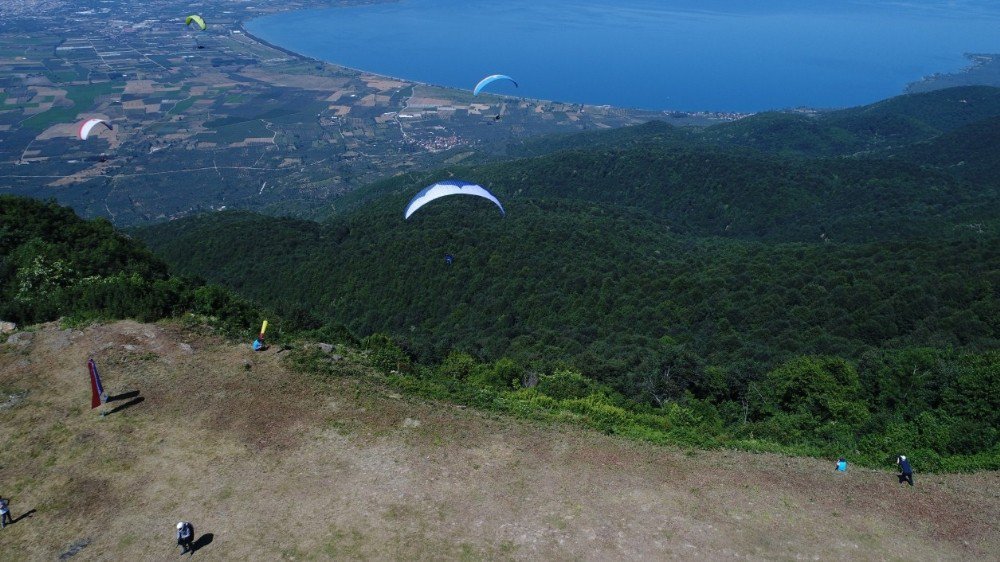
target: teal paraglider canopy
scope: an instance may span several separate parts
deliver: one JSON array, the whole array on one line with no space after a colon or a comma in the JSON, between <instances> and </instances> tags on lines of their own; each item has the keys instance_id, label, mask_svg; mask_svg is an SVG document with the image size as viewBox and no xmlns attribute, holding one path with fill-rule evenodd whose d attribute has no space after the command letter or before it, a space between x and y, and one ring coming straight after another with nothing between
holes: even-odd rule
<instances>
[{"instance_id":1,"label":"teal paraglider canopy","mask_svg":"<svg viewBox=\"0 0 1000 562\"><path fill-rule=\"evenodd\" d=\"M483 88L490 84L499 80L507 80L514 84L515 87L518 87L517 82L509 76L500 74L494 74L484 78L476 84L473 91L474 95L478 95Z\"/></svg>"},{"instance_id":2,"label":"teal paraglider canopy","mask_svg":"<svg viewBox=\"0 0 1000 562\"><path fill-rule=\"evenodd\" d=\"M460 180L446 180L434 184L425 188L419 192L411 199L404 212L404 219L408 219L416 211L423 206L439 198L452 195L472 195L491 200L500 210L501 214L505 216L505 211L499 200L490 192L482 186Z\"/></svg>"}]
</instances>

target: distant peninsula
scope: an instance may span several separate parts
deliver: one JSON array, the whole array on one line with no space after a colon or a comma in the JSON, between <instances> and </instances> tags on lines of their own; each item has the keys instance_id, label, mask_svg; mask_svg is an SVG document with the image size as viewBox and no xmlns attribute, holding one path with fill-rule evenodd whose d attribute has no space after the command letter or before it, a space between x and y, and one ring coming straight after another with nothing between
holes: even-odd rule
<instances>
[{"instance_id":1,"label":"distant peninsula","mask_svg":"<svg viewBox=\"0 0 1000 562\"><path fill-rule=\"evenodd\" d=\"M955 73L937 73L927 76L916 82L909 84L904 93L919 93L959 86L982 85L1000 87L1000 54L965 53L965 57L971 61L971 65Z\"/></svg>"}]
</instances>

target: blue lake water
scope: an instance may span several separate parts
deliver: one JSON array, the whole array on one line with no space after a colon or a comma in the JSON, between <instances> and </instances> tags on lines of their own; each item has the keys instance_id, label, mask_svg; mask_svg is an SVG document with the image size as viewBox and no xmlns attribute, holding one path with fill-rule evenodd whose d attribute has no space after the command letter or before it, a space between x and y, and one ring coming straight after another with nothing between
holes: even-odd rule
<instances>
[{"instance_id":1,"label":"blue lake water","mask_svg":"<svg viewBox=\"0 0 1000 562\"><path fill-rule=\"evenodd\" d=\"M968 65L963 53L1000 53L1000 0L851 1L781 0L490 0L404 0L394 3L282 13L246 22L247 31L286 49L336 64L427 83L469 89L483 76L497 72L513 76L521 87L496 82L490 91L542 99L652 109L750 111L795 107L844 107L868 103L901 93L905 85L935 72L953 72Z\"/></svg>"}]
</instances>

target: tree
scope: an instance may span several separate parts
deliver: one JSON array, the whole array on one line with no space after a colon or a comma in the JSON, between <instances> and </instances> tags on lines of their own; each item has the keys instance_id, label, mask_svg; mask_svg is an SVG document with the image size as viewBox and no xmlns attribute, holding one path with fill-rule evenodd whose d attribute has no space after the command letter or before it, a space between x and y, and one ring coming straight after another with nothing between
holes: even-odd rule
<instances>
[{"instance_id":1,"label":"tree","mask_svg":"<svg viewBox=\"0 0 1000 562\"><path fill-rule=\"evenodd\" d=\"M806 356L792 359L766 375L762 384L761 393L764 399L763 403L758 402L756 410L759 415L764 416L782 413L798 416L812 424L839 423L857 426L864 422L869 416L867 405L861 398L861 388L858 373L854 366L841 358L818 356Z\"/></svg>"}]
</instances>

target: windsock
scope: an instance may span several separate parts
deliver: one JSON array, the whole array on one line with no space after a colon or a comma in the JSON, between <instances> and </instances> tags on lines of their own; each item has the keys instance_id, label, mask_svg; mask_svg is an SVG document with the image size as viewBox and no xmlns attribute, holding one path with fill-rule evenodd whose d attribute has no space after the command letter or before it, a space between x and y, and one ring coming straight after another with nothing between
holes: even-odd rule
<instances>
[{"instance_id":1,"label":"windsock","mask_svg":"<svg viewBox=\"0 0 1000 562\"><path fill-rule=\"evenodd\" d=\"M102 404L107 402L107 395L104 390L96 364L92 357L88 361L88 367L90 378L92 393L92 409L98 407Z\"/></svg>"}]
</instances>

